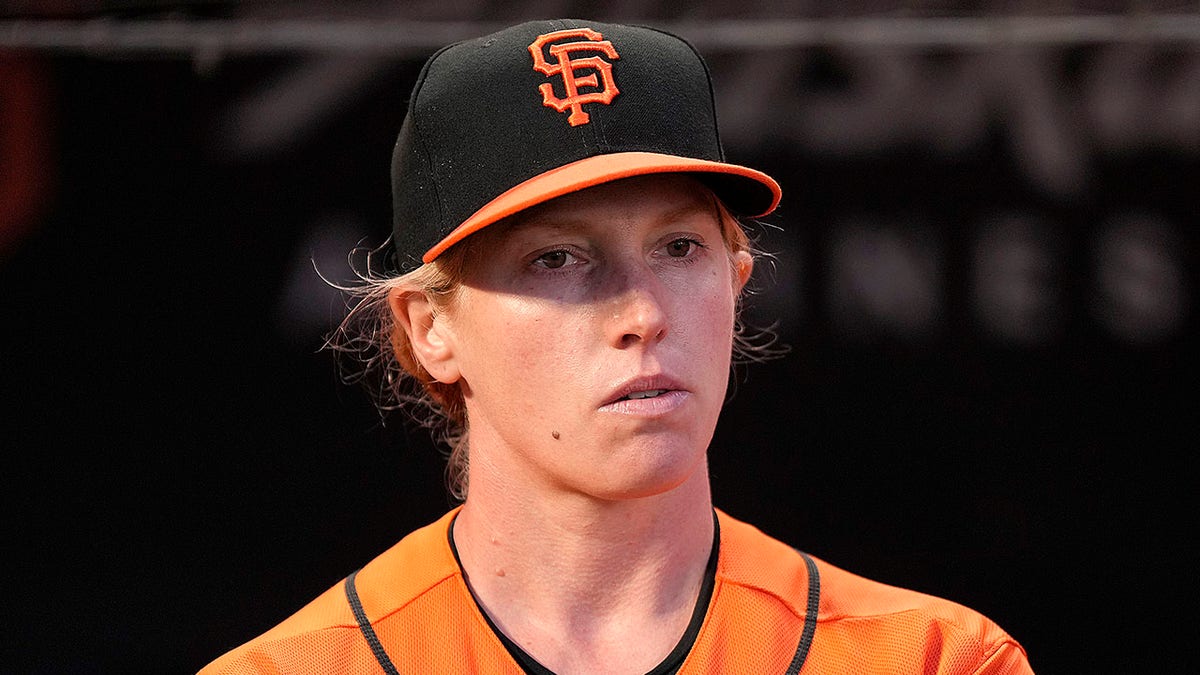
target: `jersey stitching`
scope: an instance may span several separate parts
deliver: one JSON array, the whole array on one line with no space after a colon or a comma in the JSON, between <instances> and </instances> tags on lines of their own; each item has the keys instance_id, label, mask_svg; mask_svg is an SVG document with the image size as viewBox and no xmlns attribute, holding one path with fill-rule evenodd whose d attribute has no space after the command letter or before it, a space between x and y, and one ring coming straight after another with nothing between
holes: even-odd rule
<instances>
[{"instance_id":1,"label":"jersey stitching","mask_svg":"<svg viewBox=\"0 0 1200 675\"><path fill-rule=\"evenodd\" d=\"M992 663L1008 648L1012 647L1024 653L1024 649L1014 640L1003 640L996 644L992 651L983 653L983 657L979 666L973 672L977 674L985 672Z\"/></svg>"},{"instance_id":2,"label":"jersey stitching","mask_svg":"<svg viewBox=\"0 0 1200 675\"><path fill-rule=\"evenodd\" d=\"M917 609L908 609L902 611L881 613L865 615L841 615L822 619L821 623L827 624L839 621L845 621L850 622L872 620L911 614L926 615L931 623L946 626L953 629L975 646L982 663L984 663L1001 650L1005 644L1016 644L1010 637L991 644L979 637L975 631L966 626L947 617L931 616L925 610Z\"/></svg>"},{"instance_id":3,"label":"jersey stitching","mask_svg":"<svg viewBox=\"0 0 1200 675\"><path fill-rule=\"evenodd\" d=\"M925 609L919 608L908 608L897 611L854 615L850 614L828 615L819 620L823 623L830 623L838 621L850 621L879 619L908 614L926 614L930 616L930 620L952 627L963 633L970 635L975 632L968 627L948 617L939 616Z\"/></svg>"},{"instance_id":4,"label":"jersey stitching","mask_svg":"<svg viewBox=\"0 0 1200 675\"><path fill-rule=\"evenodd\" d=\"M820 587L820 573L816 563L810 556L798 550L794 551L801 556L806 568L808 585L804 610L799 612L795 605L780 594L762 587L733 580L721 573L719 565L712 599L710 603L710 615L706 617L695 642L699 643L708 626L712 608L716 607L721 593L729 586L767 595L787 608L794 616L802 621L802 631L793 658L786 671L786 675L796 675L800 671L815 640L815 633L819 619ZM685 669L692 657L691 653L681 667L681 671Z\"/></svg>"},{"instance_id":5,"label":"jersey stitching","mask_svg":"<svg viewBox=\"0 0 1200 675\"><path fill-rule=\"evenodd\" d=\"M814 639L818 620L820 596L820 578L819 571L814 560L806 554L797 550L797 552L804 560L808 577L808 588L803 626L801 635L793 659L786 672L787 675L797 675L804 664Z\"/></svg>"},{"instance_id":6,"label":"jersey stitching","mask_svg":"<svg viewBox=\"0 0 1200 675\"><path fill-rule=\"evenodd\" d=\"M345 588L348 601L357 621L357 627L367 641L378 662L388 675L399 675L384 646L374 630L374 625L385 620L408 606L445 582L460 575L453 572L433 583L424 590L377 619L372 620L367 617L357 594L354 580L358 571L354 571L345 581Z\"/></svg>"},{"instance_id":7,"label":"jersey stitching","mask_svg":"<svg viewBox=\"0 0 1200 675\"><path fill-rule=\"evenodd\" d=\"M783 594L757 584L749 583L735 579L729 576L718 573L716 580L726 585L758 594L768 596L787 608L788 612L798 619L804 619L806 615L806 608L804 603L795 603ZM811 577L808 583L811 587Z\"/></svg>"},{"instance_id":8,"label":"jersey stitching","mask_svg":"<svg viewBox=\"0 0 1200 675\"><path fill-rule=\"evenodd\" d=\"M451 570L451 572L431 583L425 588L393 608L372 621L373 625L381 622L395 614L402 611L410 605L419 600L425 595L430 593L446 582L458 576L457 572Z\"/></svg>"},{"instance_id":9,"label":"jersey stitching","mask_svg":"<svg viewBox=\"0 0 1200 675\"><path fill-rule=\"evenodd\" d=\"M356 588L355 579L358 572L357 569L347 577L344 584L347 599L362 634L379 664L388 675L399 675L398 671L388 655L364 610Z\"/></svg>"}]
</instances>

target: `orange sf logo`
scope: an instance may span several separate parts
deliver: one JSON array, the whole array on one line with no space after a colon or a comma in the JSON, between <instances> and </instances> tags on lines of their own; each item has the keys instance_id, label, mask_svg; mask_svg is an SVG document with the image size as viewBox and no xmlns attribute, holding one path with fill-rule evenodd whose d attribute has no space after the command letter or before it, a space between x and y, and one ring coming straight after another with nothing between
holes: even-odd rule
<instances>
[{"instance_id":1,"label":"orange sf logo","mask_svg":"<svg viewBox=\"0 0 1200 675\"><path fill-rule=\"evenodd\" d=\"M550 83L542 83L538 90L542 93L544 105L560 112L571 111L568 121L572 127L589 123L589 114L581 109L584 103L609 104L619 92L613 80L611 63L603 58L618 59L619 55L609 41L603 39L601 34L589 28L556 31L541 35L529 46L535 70L548 76L561 75L567 96L561 99L556 96ZM585 38L586 42L570 42L549 45L548 54L558 62L549 64L543 51L547 43L566 38ZM600 52L600 55L572 59L573 53L582 51ZM576 76L576 70L589 68L595 71L584 76ZM578 90L581 86L598 88L598 90L581 94ZM597 81L597 72L603 82Z\"/></svg>"}]
</instances>

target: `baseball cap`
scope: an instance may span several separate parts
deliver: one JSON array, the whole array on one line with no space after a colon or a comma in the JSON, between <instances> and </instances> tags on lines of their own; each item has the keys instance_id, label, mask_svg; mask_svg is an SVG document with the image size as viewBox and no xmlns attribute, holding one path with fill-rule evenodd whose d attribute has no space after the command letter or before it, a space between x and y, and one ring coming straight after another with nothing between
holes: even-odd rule
<instances>
[{"instance_id":1,"label":"baseball cap","mask_svg":"<svg viewBox=\"0 0 1200 675\"><path fill-rule=\"evenodd\" d=\"M401 270L431 261L464 238L515 213L567 193L619 179L655 173L688 172L706 184L736 216L760 217L773 211L782 195L778 184L763 172L726 162L719 137L710 75L702 58L686 40L653 28L564 19L526 22L489 35L445 46L426 61L413 90L392 158L393 238Z\"/></svg>"}]
</instances>

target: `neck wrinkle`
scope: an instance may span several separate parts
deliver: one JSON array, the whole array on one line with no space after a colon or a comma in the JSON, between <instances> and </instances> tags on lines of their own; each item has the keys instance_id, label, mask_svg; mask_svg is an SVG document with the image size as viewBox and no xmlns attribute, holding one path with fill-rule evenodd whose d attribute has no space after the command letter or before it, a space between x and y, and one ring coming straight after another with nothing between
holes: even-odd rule
<instances>
[{"instance_id":1,"label":"neck wrinkle","mask_svg":"<svg viewBox=\"0 0 1200 675\"><path fill-rule=\"evenodd\" d=\"M641 621L682 616L685 625L698 596L713 538L713 513L706 467L671 491L650 497L618 501L603 501L570 494L553 501L524 499L521 489L500 489L486 480L475 483L452 532L467 581L482 608L504 632L515 639L527 630L576 636L598 635L614 624L635 625Z\"/></svg>"}]
</instances>

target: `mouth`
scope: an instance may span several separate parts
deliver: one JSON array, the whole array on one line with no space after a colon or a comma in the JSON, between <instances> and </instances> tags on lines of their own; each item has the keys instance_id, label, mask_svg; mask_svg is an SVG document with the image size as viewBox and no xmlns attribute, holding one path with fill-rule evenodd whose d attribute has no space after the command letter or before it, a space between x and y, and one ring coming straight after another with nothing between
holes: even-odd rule
<instances>
[{"instance_id":1,"label":"mouth","mask_svg":"<svg viewBox=\"0 0 1200 675\"><path fill-rule=\"evenodd\" d=\"M638 400L642 399L655 398L666 393L671 390L665 389L655 389L651 390L633 392L618 399L618 401L627 400Z\"/></svg>"},{"instance_id":2,"label":"mouth","mask_svg":"<svg viewBox=\"0 0 1200 675\"><path fill-rule=\"evenodd\" d=\"M638 377L617 386L603 402L600 408L613 410L632 411L655 406L661 407L670 401L687 397L687 391L682 384L667 375L658 375Z\"/></svg>"}]
</instances>

